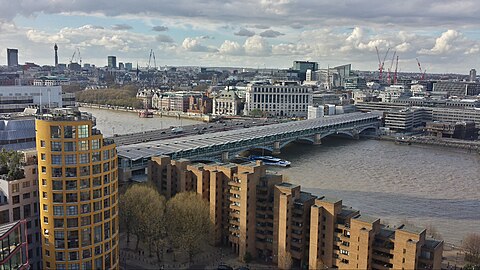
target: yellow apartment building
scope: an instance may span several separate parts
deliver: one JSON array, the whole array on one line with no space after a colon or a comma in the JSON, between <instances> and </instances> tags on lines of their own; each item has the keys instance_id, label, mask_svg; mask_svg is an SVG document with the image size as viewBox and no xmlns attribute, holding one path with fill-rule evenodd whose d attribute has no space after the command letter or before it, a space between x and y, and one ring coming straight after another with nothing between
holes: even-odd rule
<instances>
[{"instance_id":1,"label":"yellow apartment building","mask_svg":"<svg viewBox=\"0 0 480 270\"><path fill-rule=\"evenodd\" d=\"M96 120L89 114L80 112L76 109L69 108L52 110L48 113L36 117L36 141L38 157L40 219L42 233L43 269L119 269L118 243L119 239L118 220L118 193L117 156L115 146L112 140L104 139L100 131L94 128Z\"/></svg>"}]
</instances>

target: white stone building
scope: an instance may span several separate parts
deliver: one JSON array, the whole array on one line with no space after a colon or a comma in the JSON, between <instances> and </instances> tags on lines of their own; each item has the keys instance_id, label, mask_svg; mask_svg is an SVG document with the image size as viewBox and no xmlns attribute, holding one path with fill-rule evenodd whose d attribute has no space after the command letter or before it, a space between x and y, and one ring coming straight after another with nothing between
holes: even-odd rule
<instances>
[{"instance_id":1,"label":"white stone building","mask_svg":"<svg viewBox=\"0 0 480 270\"><path fill-rule=\"evenodd\" d=\"M313 99L311 87L299 85L298 83L292 82L283 82L279 84L248 84L246 92L246 101L244 113L246 115L251 115L253 112L258 111L265 115L281 117L307 117L308 110L308 106L312 104L312 99Z\"/></svg>"}]
</instances>

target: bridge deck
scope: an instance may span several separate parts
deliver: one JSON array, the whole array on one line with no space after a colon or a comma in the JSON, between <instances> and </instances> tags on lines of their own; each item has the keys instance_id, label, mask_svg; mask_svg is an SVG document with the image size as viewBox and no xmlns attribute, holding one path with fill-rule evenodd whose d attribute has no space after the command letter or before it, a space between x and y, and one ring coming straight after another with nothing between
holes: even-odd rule
<instances>
[{"instance_id":1,"label":"bridge deck","mask_svg":"<svg viewBox=\"0 0 480 270\"><path fill-rule=\"evenodd\" d=\"M351 113L349 114L337 115L328 117L291 122L245 128L238 130L234 130L175 138L121 146L117 147L119 157L128 159L133 161L154 156L167 155L182 151L187 151L224 144L265 138L271 136L309 130L325 127L334 127L341 124L347 124L354 121L378 119L378 115L373 113Z\"/></svg>"}]
</instances>

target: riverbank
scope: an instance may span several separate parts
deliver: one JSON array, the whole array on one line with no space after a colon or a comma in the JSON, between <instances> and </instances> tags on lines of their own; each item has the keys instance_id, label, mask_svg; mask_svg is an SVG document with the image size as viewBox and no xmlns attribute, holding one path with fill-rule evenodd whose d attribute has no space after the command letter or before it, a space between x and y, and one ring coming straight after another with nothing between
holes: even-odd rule
<instances>
[{"instance_id":1,"label":"riverbank","mask_svg":"<svg viewBox=\"0 0 480 270\"><path fill-rule=\"evenodd\" d=\"M443 138L430 137L422 136L405 136L400 138L393 136L382 135L377 137L378 141L379 140L393 141L400 144L407 144L409 145L414 144L418 144L438 146L454 148L463 149L470 151L477 151L480 155L480 141L470 141L457 139Z\"/></svg>"},{"instance_id":2,"label":"riverbank","mask_svg":"<svg viewBox=\"0 0 480 270\"><path fill-rule=\"evenodd\" d=\"M181 119L188 119L197 121L210 122L213 120L213 116L209 115L194 113L185 112L171 111L164 111L150 110L153 114L161 117L165 117ZM79 108L80 107L97 109L108 110L119 111L135 113L137 114L144 109L137 109L129 107L114 106L98 104L82 103L77 103Z\"/></svg>"}]
</instances>

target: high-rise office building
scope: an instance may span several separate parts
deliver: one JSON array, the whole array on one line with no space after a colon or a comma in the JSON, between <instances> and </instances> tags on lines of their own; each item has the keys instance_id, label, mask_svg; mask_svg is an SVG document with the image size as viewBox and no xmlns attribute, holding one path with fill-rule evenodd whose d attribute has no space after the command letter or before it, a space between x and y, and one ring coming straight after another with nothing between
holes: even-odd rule
<instances>
[{"instance_id":1,"label":"high-rise office building","mask_svg":"<svg viewBox=\"0 0 480 270\"><path fill-rule=\"evenodd\" d=\"M7 64L9 67L13 67L18 66L18 49L8 49L7 47Z\"/></svg>"},{"instance_id":2,"label":"high-rise office building","mask_svg":"<svg viewBox=\"0 0 480 270\"><path fill-rule=\"evenodd\" d=\"M212 232L212 243L230 247L242 260L248 255L259 260L273 263L280 269L426 269L440 269L444 242L427 237L426 230L407 225L392 227L381 224L380 219L362 215L359 211L343 205L341 200L316 195L302 191L299 185L283 182L281 175L268 172L262 162L210 164L192 163L187 159L173 160L166 156L152 158L149 164L149 180L155 183L160 193L169 198L180 192L191 191L196 192L209 202L210 218L214 226Z\"/></svg>"},{"instance_id":3,"label":"high-rise office building","mask_svg":"<svg viewBox=\"0 0 480 270\"><path fill-rule=\"evenodd\" d=\"M128 62L126 63L125 64L125 68L127 71L131 71L133 68L133 67L132 63Z\"/></svg>"},{"instance_id":4,"label":"high-rise office building","mask_svg":"<svg viewBox=\"0 0 480 270\"><path fill-rule=\"evenodd\" d=\"M43 269L119 269L118 240L118 206L117 155L113 140L104 139L99 130L95 129L95 118L89 114L79 112L77 108L53 109L49 114L39 115L36 120L39 181L40 213L42 235Z\"/></svg>"},{"instance_id":5,"label":"high-rise office building","mask_svg":"<svg viewBox=\"0 0 480 270\"><path fill-rule=\"evenodd\" d=\"M471 69L469 75L470 78L469 79L470 82L475 82L476 80L476 71L475 69Z\"/></svg>"},{"instance_id":6,"label":"high-rise office building","mask_svg":"<svg viewBox=\"0 0 480 270\"><path fill-rule=\"evenodd\" d=\"M107 61L108 59L108 67L110 68L114 68L115 70L117 66L116 59L117 61L116 56L108 56Z\"/></svg>"}]
</instances>

